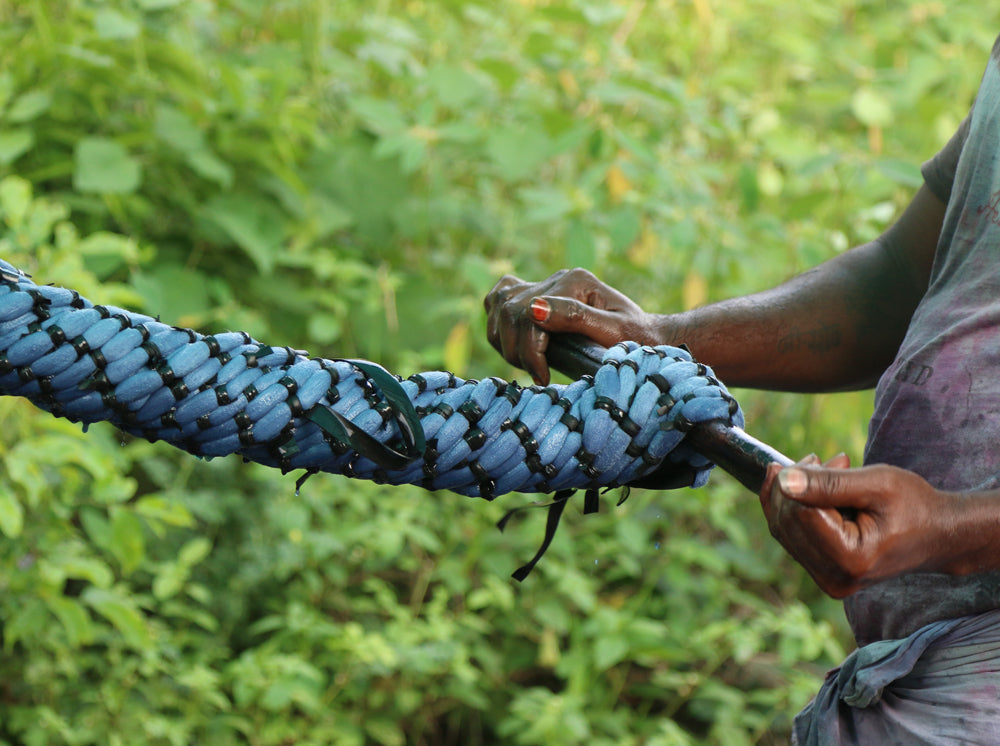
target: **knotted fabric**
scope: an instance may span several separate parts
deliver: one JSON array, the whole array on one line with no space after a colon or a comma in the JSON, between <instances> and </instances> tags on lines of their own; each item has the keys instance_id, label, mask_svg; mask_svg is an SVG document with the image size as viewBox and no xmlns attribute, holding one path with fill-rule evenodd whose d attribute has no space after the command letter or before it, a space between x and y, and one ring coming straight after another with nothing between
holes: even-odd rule
<instances>
[{"instance_id":1,"label":"knotted fabric","mask_svg":"<svg viewBox=\"0 0 1000 746\"><path fill-rule=\"evenodd\" d=\"M241 331L206 335L116 307L95 305L71 289L38 285L12 265L0 260L0 394L25 397L52 414L87 424L107 420L125 432L153 441L161 440L205 458L232 454L286 471L329 472L391 484L410 483L489 499L507 492L553 492L625 485L667 463L694 468L693 487L704 483L712 464L685 444L684 435L693 423L717 419L742 427L742 412L723 386L684 349L623 343L610 349L597 373L566 385L522 387L500 379L464 380L444 371L423 372L403 380L371 362L311 357L302 351L262 344Z\"/></svg>"}]
</instances>

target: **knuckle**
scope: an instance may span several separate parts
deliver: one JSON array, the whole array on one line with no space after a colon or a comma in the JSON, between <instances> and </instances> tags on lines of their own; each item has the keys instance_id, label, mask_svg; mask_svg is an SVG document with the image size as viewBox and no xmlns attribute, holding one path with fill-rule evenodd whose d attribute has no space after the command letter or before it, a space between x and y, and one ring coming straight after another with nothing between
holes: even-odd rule
<instances>
[{"instance_id":1,"label":"knuckle","mask_svg":"<svg viewBox=\"0 0 1000 746\"><path fill-rule=\"evenodd\" d=\"M506 297L501 300L500 307L500 313L503 321L509 324L514 324L525 315L525 310L522 304L518 302L516 298Z\"/></svg>"},{"instance_id":2,"label":"knuckle","mask_svg":"<svg viewBox=\"0 0 1000 746\"><path fill-rule=\"evenodd\" d=\"M576 267L566 271L565 278L574 282L574 283L589 284L593 284L597 279L595 275L590 271L581 267Z\"/></svg>"},{"instance_id":3,"label":"knuckle","mask_svg":"<svg viewBox=\"0 0 1000 746\"><path fill-rule=\"evenodd\" d=\"M872 567L872 558L866 553L851 553L841 564L841 569L844 577L843 584L853 587L859 587L868 577Z\"/></svg>"},{"instance_id":4,"label":"knuckle","mask_svg":"<svg viewBox=\"0 0 1000 746\"><path fill-rule=\"evenodd\" d=\"M821 584L822 589L830 596L835 599L841 600L853 594L857 590L853 585L837 582L830 582L832 583Z\"/></svg>"},{"instance_id":5,"label":"knuckle","mask_svg":"<svg viewBox=\"0 0 1000 746\"><path fill-rule=\"evenodd\" d=\"M520 279L510 274L506 274L499 280L489 292L486 297L487 301L492 299L505 297L511 293L513 288L523 283Z\"/></svg>"},{"instance_id":6,"label":"knuckle","mask_svg":"<svg viewBox=\"0 0 1000 746\"><path fill-rule=\"evenodd\" d=\"M584 308L580 304L574 303L566 303L561 310L563 318L570 323L575 323L584 319L586 315Z\"/></svg>"}]
</instances>

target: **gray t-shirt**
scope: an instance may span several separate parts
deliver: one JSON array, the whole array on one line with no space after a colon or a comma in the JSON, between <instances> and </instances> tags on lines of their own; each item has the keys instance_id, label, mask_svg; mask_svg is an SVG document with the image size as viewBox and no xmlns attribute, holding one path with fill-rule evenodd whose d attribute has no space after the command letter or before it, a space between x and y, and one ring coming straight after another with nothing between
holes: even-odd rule
<instances>
[{"instance_id":1,"label":"gray t-shirt","mask_svg":"<svg viewBox=\"0 0 1000 746\"><path fill-rule=\"evenodd\" d=\"M937 488L956 491L1000 488L1000 220L1000 38L993 49L973 110L948 145L922 168L926 184L948 206L928 289L916 310L897 356L878 384L864 462L891 464L917 472ZM964 576L913 573L869 587L846 600L846 613L859 644L903 637L930 622L1000 608L1000 572Z\"/></svg>"}]
</instances>

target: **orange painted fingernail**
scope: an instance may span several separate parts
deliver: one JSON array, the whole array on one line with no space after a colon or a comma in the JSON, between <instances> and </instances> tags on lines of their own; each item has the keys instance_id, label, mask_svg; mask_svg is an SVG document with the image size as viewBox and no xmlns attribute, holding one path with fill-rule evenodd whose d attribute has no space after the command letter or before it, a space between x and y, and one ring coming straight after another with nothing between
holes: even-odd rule
<instances>
[{"instance_id":1,"label":"orange painted fingernail","mask_svg":"<svg viewBox=\"0 0 1000 746\"><path fill-rule=\"evenodd\" d=\"M551 312L551 308L548 302L541 298L536 298L532 300L530 307L532 315L535 321L540 322L545 322L548 318Z\"/></svg>"}]
</instances>

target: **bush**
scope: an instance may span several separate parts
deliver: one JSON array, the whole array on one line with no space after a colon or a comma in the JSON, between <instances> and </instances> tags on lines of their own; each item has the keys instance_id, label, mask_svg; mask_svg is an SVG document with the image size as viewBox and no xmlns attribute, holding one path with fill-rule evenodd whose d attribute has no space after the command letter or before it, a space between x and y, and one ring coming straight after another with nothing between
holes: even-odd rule
<instances>
[{"instance_id":1,"label":"bush","mask_svg":"<svg viewBox=\"0 0 1000 746\"><path fill-rule=\"evenodd\" d=\"M994 36L983 9L926 2L876 3L667 3L531 0L497 5L467 0L356 3L171 0L0 2L0 255L44 281L206 331L230 328L326 356L367 356L403 373L444 367L465 376L518 376L490 351L482 333L481 298L504 271L537 278L565 265L586 265L652 308L682 308L768 286L880 231L919 183L918 163L933 154L965 115ZM530 514L501 536L493 525L518 496L492 503L316 476L297 492L293 478L226 459L209 463L96 426L87 432L14 400L0 401L0 446L6 477L0 484L0 671L0 743L646 744L781 743L796 712L850 643L840 612L769 539L753 497L722 473L705 490L658 494L636 490L621 508L582 520L570 513L546 558L522 586L507 578L536 548L543 522ZM753 433L787 452L860 453L871 397L859 394L803 398L740 392Z\"/></svg>"}]
</instances>

